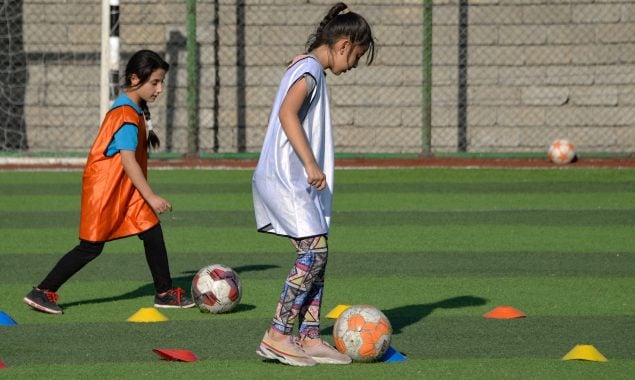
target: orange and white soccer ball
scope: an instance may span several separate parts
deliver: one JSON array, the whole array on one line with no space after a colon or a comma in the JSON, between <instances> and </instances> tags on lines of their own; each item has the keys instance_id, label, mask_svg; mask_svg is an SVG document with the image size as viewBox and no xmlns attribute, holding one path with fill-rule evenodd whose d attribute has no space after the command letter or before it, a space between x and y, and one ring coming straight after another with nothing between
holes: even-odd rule
<instances>
[{"instance_id":1,"label":"orange and white soccer ball","mask_svg":"<svg viewBox=\"0 0 635 380\"><path fill-rule=\"evenodd\" d=\"M366 305L354 305L343 311L337 319L333 327L333 331L335 346L339 351L348 355L355 361L362 362L371 362L381 358L389 348L392 335L392 327L387 317L378 309L372 306Z\"/></svg>"},{"instance_id":2,"label":"orange and white soccer ball","mask_svg":"<svg viewBox=\"0 0 635 380\"><path fill-rule=\"evenodd\" d=\"M572 162L576 160L576 154L574 145L567 140L561 139L556 139L550 146L548 152L548 156L550 160L554 163L559 164L567 164Z\"/></svg>"}]
</instances>

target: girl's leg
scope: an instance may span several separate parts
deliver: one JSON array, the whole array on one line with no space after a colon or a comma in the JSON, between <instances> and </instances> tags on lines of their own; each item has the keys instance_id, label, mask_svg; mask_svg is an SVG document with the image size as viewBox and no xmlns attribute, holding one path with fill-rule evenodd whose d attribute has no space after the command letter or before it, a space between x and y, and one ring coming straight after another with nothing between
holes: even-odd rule
<instances>
[{"instance_id":1,"label":"girl's leg","mask_svg":"<svg viewBox=\"0 0 635 380\"><path fill-rule=\"evenodd\" d=\"M332 346L320 338L320 314L324 285L324 280L325 272L328 256L328 249L326 236L321 236L316 240L295 242L298 252L305 252L308 250L312 252L319 252L316 256L316 261L311 272L314 276L312 285L309 287L299 312L299 330L300 342L303 352L317 363L328 364L348 364L352 361L350 357L340 352Z\"/></svg>"},{"instance_id":2,"label":"girl's leg","mask_svg":"<svg viewBox=\"0 0 635 380\"><path fill-rule=\"evenodd\" d=\"M155 293L154 307L161 308L190 308L196 306L193 301L186 296L182 288L172 288L172 279L170 274L168 258L161 226L162 225L158 224L156 226L138 235L144 244L146 259L153 278L156 295Z\"/></svg>"},{"instance_id":3,"label":"girl's leg","mask_svg":"<svg viewBox=\"0 0 635 380\"><path fill-rule=\"evenodd\" d=\"M45 278L38 286L33 288L23 299L25 303L33 308L47 313L56 314L63 314L62 308L57 304L58 296L55 292L69 279L102 252L105 243L93 243L81 240L79 244L61 258Z\"/></svg>"},{"instance_id":4,"label":"girl's leg","mask_svg":"<svg viewBox=\"0 0 635 380\"><path fill-rule=\"evenodd\" d=\"M320 337L320 313L324 284L323 275L314 282L312 290L307 296L305 302L300 311L299 318L299 334L300 338L308 338L312 339Z\"/></svg>"},{"instance_id":5,"label":"girl's leg","mask_svg":"<svg viewBox=\"0 0 635 380\"><path fill-rule=\"evenodd\" d=\"M55 292L70 278L87 264L98 256L102 251L105 243L94 243L81 240L79 244L60 259L43 281L36 287L40 289Z\"/></svg>"},{"instance_id":6,"label":"girl's leg","mask_svg":"<svg viewBox=\"0 0 635 380\"><path fill-rule=\"evenodd\" d=\"M319 336L319 313L322 294L324 273L328 255L327 240L325 235L301 240L292 240L297 252L296 261L288 276L281 294L272 325L274 329L286 335L290 335L295 321L301 313L300 333L306 336Z\"/></svg>"},{"instance_id":7,"label":"girl's leg","mask_svg":"<svg viewBox=\"0 0 635 380\"><path fill-rule=\"evenodd\" d=\"M321 269L318 271L316 276L299 313L299 335L301 339L308 338L319 338L320 334L320 313L324 287L324 279L325 271L328 260L328 250L326 237L323 237L324 254L319 256L318 259L324 261L318 265Z\"/></svg>"},{"instance_id":8,"label":"girl's leg","mask_svg":"<svg viewBox=\"0 0 635 380\"><path fill-rule=\"evenodd\" d=\"M168 292L172 287L172 282L166 248L162 231L161 224L157 225L137 236L143 241L145 251L145 255L153 280L155 288L156 294Z\"/></svg>"}]
</instances>

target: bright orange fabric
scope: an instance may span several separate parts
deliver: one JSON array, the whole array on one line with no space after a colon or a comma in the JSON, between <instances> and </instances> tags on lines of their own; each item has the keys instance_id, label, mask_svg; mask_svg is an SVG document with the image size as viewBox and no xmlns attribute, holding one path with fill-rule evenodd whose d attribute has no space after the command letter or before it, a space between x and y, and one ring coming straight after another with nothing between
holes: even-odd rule
<instances>
[{"instance_id":1,"label":"bright orange fabric","mask_svg":"<svg viewBox=\"0 0 635 380\"><path fill-rule=\"evenodd\" d=\"M135 153L137 161L147 179L147 142L145 122L143 116L138 114L131 106L120 106L109 111L104 119L94 143L89 153L83 176L79 239L95 242L103 242L141 233L158 224L159 220L156 214L134 186L124 170L119 152L111 157L106 156L106 150L114 135L126 123L137 125L138 131L138 145Z\"/></svg>"}]
</instances>

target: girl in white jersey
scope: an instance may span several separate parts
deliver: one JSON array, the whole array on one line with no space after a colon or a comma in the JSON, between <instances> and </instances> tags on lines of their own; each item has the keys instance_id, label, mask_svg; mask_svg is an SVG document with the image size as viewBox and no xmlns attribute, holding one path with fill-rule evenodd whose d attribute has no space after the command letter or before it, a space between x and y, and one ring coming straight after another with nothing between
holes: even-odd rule
<instances>
[{"instance_id":1,"label":"girl in white jersey","mask_svg":"<svg viewBox=\"0 0 635 380\"><path fill-rule=\"evenodd\" d=\"M325 70L329 69L336 76L356 67L360 58L368 52L367 63L372 63L374 56L374 42L369 24L359 14L349 11L345 3L337 3L329 11L307 42L307 54L297 57L288 67L280 83L271 114L261 154L253 178L253 200L258 231L289 237L297 253L295 262L285 282L270 329L266 332L257 351L260 356L292 365L309 366L318 363L347 364L352 361L320 338L320 310L328 252L327 241L332 206L334 163L334 149L329 100ZM297 319L299 338L294 337L291 332Z\"/></svg>"}]
</instances>

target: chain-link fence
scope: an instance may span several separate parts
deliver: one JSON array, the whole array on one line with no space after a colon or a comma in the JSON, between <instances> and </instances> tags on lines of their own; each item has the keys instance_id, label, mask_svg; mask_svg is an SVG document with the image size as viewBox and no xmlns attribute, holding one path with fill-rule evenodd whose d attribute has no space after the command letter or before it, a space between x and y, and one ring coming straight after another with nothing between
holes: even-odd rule
<instances>
[{"instance_id":1,"label":"chain-link fence","mask_svg":"<svg viewBox=\"0 0 635 380\"><path fill-rule=\"evenodd\" d=\"M378 47L376 62L340 76L328 75L337 152L357 153L496 152L543 152L554 138L566 138L575 143L579 151L632 154L635 147L635 2L628 0L360 0L347 2L351 9L364 15L373 27ZM307 38L333 2L321 0L190 0L195 6L197 55L188 72L188 35L187 0L121 0L119 21L121 68L134 51L145 47L160 52L171 65L165 92L151 108L165 152L185 153L193 140L197 153L259 152L274 94L287 62L303 50ZM57 155L88 151L100 122L101 6L99 0L0 0L0 151L35 153L47 152ZM196 91L194 108L188 108L188 91Z\"/></svg>"}]
</instances>

